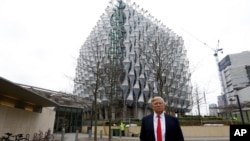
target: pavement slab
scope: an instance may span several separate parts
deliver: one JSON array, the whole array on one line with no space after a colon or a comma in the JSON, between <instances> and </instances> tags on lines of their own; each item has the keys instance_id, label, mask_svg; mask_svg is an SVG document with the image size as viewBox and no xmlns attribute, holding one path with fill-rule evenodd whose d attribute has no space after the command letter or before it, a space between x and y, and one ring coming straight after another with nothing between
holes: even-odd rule
<instances>
[{"instance_id":1,"label":"pavement slab","mask_svg":"<svg viewBox=\"0 0 250 141\"><path fill-rule=\"evenodd\" d=\"M93 135L90 139L88 134L85 134L79 133L76 135L76 133L66 133L64 136L64 140L62 140L62 138L61 134L57 133L58 134L54 134L55 140L53 141L76 141L76 136L77 136L78 140L77 141L94 141L94 137ZM185 141L229 141L229 137L184 137L185 139ZM140 137L121 137L113 136L111 140L112 141L140 141L139 138ZM103 136L101 139L100 136L97 136L97 141L109 141L108 136Z\"/></svg>"}]
</instances>

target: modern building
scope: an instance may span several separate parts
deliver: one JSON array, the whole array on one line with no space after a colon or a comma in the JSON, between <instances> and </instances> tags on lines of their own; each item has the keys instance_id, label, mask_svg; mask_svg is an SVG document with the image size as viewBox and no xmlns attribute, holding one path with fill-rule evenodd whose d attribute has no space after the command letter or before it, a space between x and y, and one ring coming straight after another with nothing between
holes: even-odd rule
<instances>
[{"instance_id":1,"label":"modern building","mask_svg":"<svg viewBox=\"0 0 250 141\"><path fill-rule=\"evenodd\" d=\"M90 108L90 103L88 99L76 96L62 92L55 91L22 84L15 83L8 80L4 78L0 77L0 136L2 136L6 133L12 133L13 135L22 134L28 134L30 139L33 139L33 135L41 130L44 134L50 129L51 133L56 132L60 132L64 128L66 132L75 132L76 130L81 131L82 127L84 121L91 118L91 113L83 112L83 109L87 109Z\"/></svg>"},{"instance_id":2,"label":"modern building","mask_svg":"<svg viewBox=\"0 0 250 141\"><path fill-rule=\"evenodd\" d=\"M212 116L217 116L218 114L217 104L209 104L209 115Z\"/></svg>"},{"instance_id":3,"label":"modern building","mask_svg":"<svg viewBox=\"0 0 250 141\"><path fill-rule=\"evenodd\" d=\"M250 113L249 108L247 108L250 102L249 98L250 94L248 90L249 90L250 84L250 52L248 51L244 51L244 52L232 54L228 55L222 59L219 63L219 70L221 74L222 78L223 94L219 96L218 97L218 106L221 107L220 110L220 115L229 118L232 116L232 111L234 111L240 115L238 107L237 97L234 95L238 95L240 104L242 105L243 115L249 123L250 121ZM237 119L241 119L240 117Z\"/></svg>"},{"instance_id":4,"label":"modern building","mask_svg":"<svg viewBox=\"0 0 250 141\"><path fill-rule=\"evenodd\" d=\"M108 119L107 114L107 104L112 104L112 119L118 119L125 120L129 118L135 118L140 119L145 115L151 113L150 102L151 98L158 95L162 96L167 104L166 109L167 112L183 114L192 110L190 71L189 70L189 63L187 56L183 38L175 33L164 25L145 10L134 3L132 5L129 0L125 1L119 0L116 2L110 2L101 17L84 43L81 47L76 69L74 89L74 94L83 97L87 97L96 98L100 106L98 118L104 120ZM111 97L114 92L115 95ZM115 103L110 103L112 101Z\"/></svg>"},{"instance_id":5,"label":"modern building","mask_svg":"<svg viewBox=\"0 0 250 141\"><path fill-rule=\"evenodd\" d=\"M22 134L27 135L25 134L30 134L30 139L33 137L34 133L38 133L39 130L45 133L49 128L53 133L53 126L55 118L55 112L50 107L58 106L58 104L50 100L28 90L4 78L0 77L0 136L2 136L6 133L12 133L13 135Z\"/></svg>"},{"instance_id":6,"label":"modern building","mask_svg":"<svg viewBox=\"0 0 250 141\"><path fill-rule=\"evenodd\" d=\"M58 104L56 105L58 106L50 107L55 112L53 132L61 132L63 127L65 130L65 132L76 132L76 130L81 131L82 126L84 121L90 119L91 117L91 112L83 112L83 109L90 109L91 105L91 103L89 99L70 94L64 92L60 92L32 86L22 84L18 84L19 86L37 94L44 98L48 99Z\"/></svg>"}]
</instances>

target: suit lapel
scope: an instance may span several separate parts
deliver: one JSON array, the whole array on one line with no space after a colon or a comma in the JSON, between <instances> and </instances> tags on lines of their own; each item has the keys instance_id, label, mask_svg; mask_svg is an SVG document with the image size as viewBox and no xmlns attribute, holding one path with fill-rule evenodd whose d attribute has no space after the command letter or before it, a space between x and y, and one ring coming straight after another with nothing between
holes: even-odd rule
<instances>
[{"instance_id":1,"label":"suit lapel","mask_svg":"<svg viewBox=\"0 0 250 141\"><path fill-rule=\"evenodd\" d=\"M150 130L150 136L149 140L151 141L155 141L155 137L154 128L154 117L153 119L154 114L151 114L148 119L149 119L147 125L148 123L148 126Z\"/></svg>"},{"instance_id":2,"label":"suit lapel","mask_svg":"<svg viewBox=\"0 0 250 141\"><path fill-rule=\"evenodd\" d=\"M165 139L169 138L167 137L169 132L168 131L168 127L170 126L167 125L168 117L165 113L164 115L165 117Z\"/></svg>"},{"instance_id":3,"label":"suit lapel","mask_svg":"<svg viewBox=\"0 0 250 141\"><path fill-rule=\"evenodd\" d=\"M151 114L150 118L149 116L151 122L149 122L149 125L150 129L154 129L154 122L153 115L155 114Z\"/></svg>"}]
</instances>

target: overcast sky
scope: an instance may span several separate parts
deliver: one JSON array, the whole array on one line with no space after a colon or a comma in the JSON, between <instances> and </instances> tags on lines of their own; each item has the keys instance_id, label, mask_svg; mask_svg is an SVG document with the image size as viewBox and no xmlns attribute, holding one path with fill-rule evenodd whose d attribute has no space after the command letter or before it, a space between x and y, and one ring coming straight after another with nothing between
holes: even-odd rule
<instances>
[{"instance_id":1,"label":"overcast sky","mask_svg":"<svg viewBox=\"0 0 250 141\"><path fill-rule=\"evenodd\" d=\"M76 60L79 54L79 50L100 17L109 3L109 0L10 0L0 0L0 76L14 82L59 91L72 92L73 88L73 79L75 74ZM136 2L140 7L148 11L165 25L184 38L187 51L190 61L190 68L193 72L192 81L194 85L198 85L201 90L207 91L207 104L216 103L221 90L219 80L219 76L213 50L217 47L217 41L220 40L219 48L223 48L224 53L219 55L220 60L226 55L249 50L250 46L250 9L250 0L131 0L131 2Z\"/></svg>"}]
</instances>

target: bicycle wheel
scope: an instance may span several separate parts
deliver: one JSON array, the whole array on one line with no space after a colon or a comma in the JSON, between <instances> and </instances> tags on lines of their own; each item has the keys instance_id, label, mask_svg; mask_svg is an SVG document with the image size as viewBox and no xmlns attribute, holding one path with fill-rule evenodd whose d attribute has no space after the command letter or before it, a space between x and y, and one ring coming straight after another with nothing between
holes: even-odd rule
<instances>
[{"instance_id":1,"label":"bicycle wheel","mask_svg":"<svg viewBox=\"0 0 250 141\"><path fill-rule=\"evenodd\" d=\"M17 141L29 141L29 139L25 138L23 138L21 139Z\"/></svg>"},{"instance_id":2,"label":"bicycle wheel","mask_svg":"<svg viewBox=\"0 0 250 141\"><path fill-rule=\"evenodd\" d=\"M9 139L4 137L2 138L0 138L0 141L9 141Z\"/></svg>"}]
</instances>

